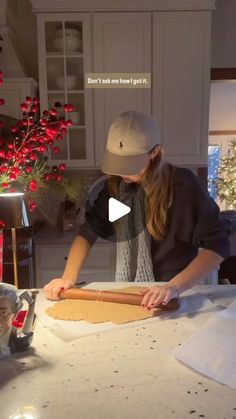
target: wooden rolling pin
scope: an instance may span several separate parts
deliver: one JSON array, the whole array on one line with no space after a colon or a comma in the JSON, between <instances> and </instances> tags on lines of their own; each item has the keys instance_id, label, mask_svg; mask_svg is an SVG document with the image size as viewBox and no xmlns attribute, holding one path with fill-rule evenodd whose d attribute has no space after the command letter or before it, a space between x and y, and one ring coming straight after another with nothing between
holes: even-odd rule
<instances>
[{"instance_id":1,"label":"wooden rolling pin","mask_svg":"<svg viewBox=\"0 0 236 419\"><path fill-rule=\"evenodd\" d=\"M65 299L71 299L92 300L99 301L120 303L124 304L139 305L140 307L143 297L143 296L139 294L127 293L108 291L93 290L77 288L71 288L67 290L60 293L59 296ZM159 308L170 310L176 310L180 304L177 298L171 300L165 305L160 304Z\"/></svg>"}]
</instances>

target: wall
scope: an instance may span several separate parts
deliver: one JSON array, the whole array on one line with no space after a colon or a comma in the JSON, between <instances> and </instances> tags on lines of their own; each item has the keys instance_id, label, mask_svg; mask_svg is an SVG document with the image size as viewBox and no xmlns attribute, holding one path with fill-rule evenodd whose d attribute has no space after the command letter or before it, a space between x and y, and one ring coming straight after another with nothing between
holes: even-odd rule
<instances>
[{"instance_id":1,"label":"wall","mask_svg":"<svg viewBox=\"0 0 236 419\"><path fill-rule=\"evenodd\" d=\"M210 133L215 134L211 131L235 131L236 135L236 80L224 80L220 81L211 81L210 106L209 125L209 129Z\"/></svg>"},{"instance_id":2,"label":"wall","mask_svg":"<svg viewBox=\"0 0 236 419\"><path fill-rule=\"evenodd\" d=\"M212 18L212 67L236 67L236 41L235 43L236 35L236 0L218 0L216 4L216 9L213 13Z\"/></svg>"},{"instance_id":3,"label":"wall","mask_svg":"<svg viewBox=\"0 0 236 419\"><path fill-rule=\"evenodd\" d=\"M37 82L38 78L37 47L37 37L36 16L32 12L32 8L30 0L8 0L7 6L6 19L8 25L10 30L11 40L16 52L20 59L20 61L23 66L26 77L33 77Z\"/></svg>"}]
</instances>

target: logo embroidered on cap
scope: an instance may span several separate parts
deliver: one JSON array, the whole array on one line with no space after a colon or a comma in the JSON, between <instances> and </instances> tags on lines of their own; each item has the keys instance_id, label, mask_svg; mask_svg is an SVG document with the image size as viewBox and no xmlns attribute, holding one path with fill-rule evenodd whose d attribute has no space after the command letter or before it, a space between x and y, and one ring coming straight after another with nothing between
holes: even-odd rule
<instances>
[{"instance_id":1,"label":"logo embroidered on cap","mask_svg":"<svg viewBox=\"0 0 236 419\"><path fill-rule=\"evenodd\" d=\"M124 146L123 141L120 141L119 146L121 148L123 148L123 144Z\"/></svg>"}]
</instances>

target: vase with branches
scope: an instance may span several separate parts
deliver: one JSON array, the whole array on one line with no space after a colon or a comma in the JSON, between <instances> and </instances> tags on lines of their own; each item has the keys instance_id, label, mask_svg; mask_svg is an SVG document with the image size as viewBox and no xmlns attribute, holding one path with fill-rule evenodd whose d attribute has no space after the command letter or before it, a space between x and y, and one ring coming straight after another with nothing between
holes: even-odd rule
<instances>
[{"instance_id":1,"label":"vase with branches","mask_svg":"<svg viewBox=\"0 0 236 419\"><path fill-rule=\"evenodd\" d=\"M22 118L12 125L8 136L1 135L1 131L4 126L4 119L0 122L0 193L9 193L19 191L24 192L28 207L31 212L35 209L49 187L60 185L60 188L66 187L67 180L65 176L65 169L66 167L64 163L57 165L50 166L48 163L48 152L56 154L60 151L58 144L62 141L72 123L70 119L60 116L58 110L63 108L66 115L73 110L73 106L69 104L63 104L56 102L54 107L39 113L39 98L26 97L24 103L21 104ZM3 82L3 73L0 71L0 86ZM4 220L0 220L0 227L4 227ZM6 101L2 98L0 101L0 107Z\"/></svg>"}]
</instances>

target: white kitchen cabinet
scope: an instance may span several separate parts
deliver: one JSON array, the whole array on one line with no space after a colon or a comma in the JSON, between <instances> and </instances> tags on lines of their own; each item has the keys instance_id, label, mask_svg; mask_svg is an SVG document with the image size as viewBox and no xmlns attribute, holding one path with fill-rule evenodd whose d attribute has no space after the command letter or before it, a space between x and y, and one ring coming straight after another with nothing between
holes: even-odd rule
<instances>
[{"instance_id":1,"label":"white kitchen cabinet","mask_svg":"<svg viewBox=\"0 0 236 419\"><path fill-rule=\"evenodd\" d=\"M151 73L151 13L139 13L95 13L93 17L93 25L94 29L93 34L94 68L94 73ZM151 114L151 89L145 88L109 88L107 89L95 89L94 93L95 115L94 113L95 152L96 166L100 167L106 141L107 133L110 125L115 116L127 110L135 110Z\"/></svg>"},{"instance_id":2,"label":"white kitchen cabinet","mask_svg":"<svg viewBox=\"0 0 236 419\"><path fill-rule=\"evenodd\" d=\"M53 107L56 102L63 104L68 103L73 105L74 109L73 113L66 113L63 109L59 109L60 115L72 120L73 124L68 130L63 141L58 144L60 150L58 154L50 153L49 160L56 164L66 161L68 167L91 167L94 165L93 142L92 119L92 93L90 89L84 90L84 73L91 71L91 30L90 17L88 13L75 13L71 14L65 13L44 14L38 15L39 63L39 73L40 95L41 111L48 108Z\"/></svg>"},{"instance_id":3,"label":"white kitchen cabinet","mask_svg":"<svg viewBox=\"0 0 236 419\"><path fill-rule=\"evenodd\" d=\"M41 289L46 283L55 278L60 278L63 273L71 244L75 235L75 232L68 232L64 233L53 229L48 228L38 233L35 238L35 249L36 271L36 286ZM77 281L93 282L100 281L115 281L115 271L116 247L114 243L98 239L93 246L82 268Z\"/></svg>"},{"instance_id":4,"label":"white kitchen cabinet","mask_svg":"<svg viewBox=\"0 0 236 419\"><path fill-rule=\"evenodd\" d=\"M154 13L153 20L153 93L153 116L159 122L162 142L168 160L174 164L181 165L207 165L208 128L209 110L210 64L210 12L199 12L168 12Z\"/></svg>"},{"instance_id":5,"label":"white kitchen cabinet","mask_svg":"<svg viewBox=\"0 0 236 419\"><path fill-rule=\"evenodd\" d=\"M174 164L181 165L207 165L208 125L209 94L210 78L210 12L161 12L153 12L153 18L151 24L151 13L95 13L93 22L94 26L94 71L107 73L112 72L152 72L152 89L98 89L94 90L95 110L95 136L96 164L100 166L108 129L114 116L125 110L137 110L152 114L160 127L162 144L168 160Z\"/></svg>"},{"instance_id":6,"label":"white kitchen cabinet","mask_svg":"<svg viewBox=\"0 0 236 419\"><path fill-rule=\"evenodd\" d=\"M207 166L207 159L210 69L210 45L211 13L215 5L215 0L148 0L144 3L137 0L117 1L110 2L102 1L68 1L56 0L52 2L32 0L34 9L38 15L40 92L42 104L47 105L49 100L60 98L74 102L83 115L78 125L70 129L66 144L58 157L72 167L100 167L108 129L114 116L125 110L138 110L151 114L157 120L161 130L161 141L166 153L167 159L174 164L188 166ZM103 72L124 73L151 73L151 88L85 89L83 85L69 89L66 80L70 70L74 68L72 75ZM68 54L66 47L66 29L82 29L82 50L78 53ZM64 34L62 51L49 48L50 42L55 45L53 38L59 29ZM59 89L56 81L58 74L64 76L64 89ZM50 73L52 85L49 87Z\"/></svg>"}]
</instances>

